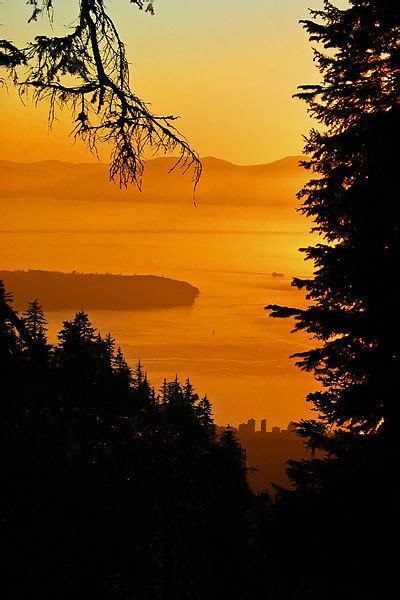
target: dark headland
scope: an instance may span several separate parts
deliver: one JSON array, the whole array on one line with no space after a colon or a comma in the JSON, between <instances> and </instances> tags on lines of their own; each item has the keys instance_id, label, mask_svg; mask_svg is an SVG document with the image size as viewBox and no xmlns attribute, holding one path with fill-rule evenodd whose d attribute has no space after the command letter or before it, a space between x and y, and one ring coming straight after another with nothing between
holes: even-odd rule
<instances>
[{"instance_id":1,"label":"dark headland","mask_svg":"<svg viewBox=\"0 0 400 600\"><path fill-rule=\"evenodd\" d=\"M86 310L92 309L105 310L129 310L174 307L192 305L200 292L197 288L186 282L158 276L146 275L87 274L75 272L67 273L38 270L0 271L0 278L13 296L15 309L19 310L24 309L29 301L37 298L45 310L81 309Z\"/></svg>"}]
</instances>

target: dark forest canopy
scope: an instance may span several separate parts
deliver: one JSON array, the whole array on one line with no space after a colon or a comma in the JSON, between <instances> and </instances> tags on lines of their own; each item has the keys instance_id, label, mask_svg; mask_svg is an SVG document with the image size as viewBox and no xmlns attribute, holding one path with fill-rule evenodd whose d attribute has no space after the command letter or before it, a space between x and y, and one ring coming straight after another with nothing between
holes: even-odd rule
<instances>
[{"instance_id":1,"label":"dark forest canopy","mask_svg":"<svg viewBox=\"0 0 400 600\"><path fill-rule=\"evenodd\" d=\"M90 151L96 154L98 145L106 143L111 146L109 178L124 187L134 183L140 188L145 162L145 152L170 154L181 153L174 164L185 172L191 170L195 187L201 174L201 164L197 155L173 125L177 117L153 115L147 104L136 95L130 84L129 66L124 44L107 10L107 3L103 0L80 0L76 5L76 18L64 36L38 35L23 48L18 48L8 40L0 40L0 65L9 76L9 81L18 88L21 97L31 96L36 103L43 102L49 105L49 124L51 125L58 111L65 107L70 110L74 137L82 139ZM44 15L52 22L56 17L60 0L30 0L26 3L32 6L31 23L38 21ZM139 0L128 0L141 10L154 13L152 3Z\"/></svg>"},{"instance_id":2,"label":"dark forest canopy","mask_svg":"<svg viewBox=\"0 0 400 600\"><path fill-rule=\"evenodd\" d=\"M63 323L56 346L48 344L46 319L38 301L32 301L20 317L33 342L28 347L10 320L0 315L0 479L2 494L0 513L2 531L1 542L6 570L2 584L7 587L9 598L40 597L44 599L80 597L113 598L210 598L217 589L235 590L239 587L247 598L247 581L251 562L242 562L242 552L252 544L248 531L249 511L253 498L246 481L245 455L229 426L217 436L213 421L211 404L207 397L199 397L190 382L165 381L158 391L152 387L140 362L131 370L111 335L100 336L83 311ZM11 298L0 281L0 293L6 305L11 306ZM226 580L227 570L233 567L241 574L230 582Z\"/></svg>"},{"instance_id":3,"label":"dark forest canopy","mask_svg":"<svg viewBox=\"0 0 400 600\"><path fill-rule=\"evenodd\" d=\"M16 271L0 271L0 276L6 287L13 294L15 308L21 309L31 300L36 297L40 298L44 309L49 310L71 309L132 310L147 308L162 308L189 305L193 304L200 292L197 288L185 282L151 275L125 275L103 274L65 273L40 270Z\"/></svg>"}]
</instances>

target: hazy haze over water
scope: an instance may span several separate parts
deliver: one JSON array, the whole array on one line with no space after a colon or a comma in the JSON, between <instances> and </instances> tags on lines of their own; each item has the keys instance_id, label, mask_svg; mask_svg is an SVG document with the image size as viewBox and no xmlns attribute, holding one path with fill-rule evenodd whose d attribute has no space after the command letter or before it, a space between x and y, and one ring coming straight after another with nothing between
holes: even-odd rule
<instances>
[{"instance_id":1,"label":"hazy haze over water","mask_svg":"<svg viewBox=\"0 0 400 600\"><path fill-rule=\"evenodd\" d=\"M0 267L6 269L34 269L132 274L153 274L185 280L199 288L202 292L193 307L124 312L114 311L89 311L92 322L105 334L109 329L122 348L129 362L133 363L140 357L153 384L158 386L164 376L189 377L199 392L208 394L213 403L216 420L220 423L236 423L251 416L257 419L267 417L270 424L286 426L288 419L299 419L306 411L305 395L313 385L312 379L297 370L287 356L305 348L306 339L300 335L290 335L291 323L267 318L263 308L267 303L303 304L302 294L290 287L291 276L310 273L297 249L310 243L307 222L290 208L206 206L147 204L131 204L124 202L91 202L13 199L6 203L1 225L2 255ZM72 313L47 313L51 325L50 334L53 339L63 320L72 317ZM273 272L285 273L284 277L272 277Z\"/></svg>"}]
</instances>

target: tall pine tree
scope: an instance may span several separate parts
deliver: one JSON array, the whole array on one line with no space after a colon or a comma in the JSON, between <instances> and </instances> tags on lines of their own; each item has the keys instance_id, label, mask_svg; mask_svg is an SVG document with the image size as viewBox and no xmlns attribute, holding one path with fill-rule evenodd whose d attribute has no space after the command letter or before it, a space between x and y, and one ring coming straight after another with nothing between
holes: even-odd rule
<instances>
[{"instance_id":1,"label":"tall pine tree","mask_svg":"<svg viewBox=\"0 0 400 600\"><path fill-rule=\"evenodd\" d=\"M23 313L23 321L34 342L46 344L47 342L47 321L44 315L44 312L37 299L36 299L31 302L29 302L27 310Z\"/></svg>"},{"instance_id":2,"label":"tall pine tree","mask_svg":"<svg viewBox=\"0 0 400 600\"><path fill-rule=\"evenodd\" d=\"M400 32L400 4L387 0L350 0L348 8L340 9L325 0L323 10L311 11L311 19L302 22L312 41L322 45L322 50L315 50L315 59L323 78L322 84L302 86L298 96L308 104L310 113L323 127L311 131L304 150L310 159L302 163L316 174L298 195L303 201L301 212L314 221L314 229L321 237L321 243L301 250L314 264L314 276L309 279L294 279L292 286L306 290L310 306L304 310L269 305L273 317L295 316L297 330L304 330L318 340L317 348L296 355L301 368L314 373L321 386L320 390L308 396L320 420L303 422L301 430L316 446L326 443L328 428L356 434L376 434L384 438L387 445L399 444L400 404L397 391L400 383L400 328L398 314L400 307L400 285L397 275L400 256L400 192L397 164L400 112L399 100Z\"/></svg>"},{"instance_id":3,"label":"tall pine tree","mask_svg":"<svg viewBox=\"0 0 400 600\"><path fill-rule=\"evenodd\" d=\"M8 364L16 350L17 346L17 338L12 323L9 318L9 313L6 311L0 311L0 351L1 363L8 366ZM11 310L12 294L6 291L2 280L0 280L0 301L3 305Z\"/></svg>"},{"instance_id":4,"label":"tall pine tree","mask_svg":"<svg viewBox=\"0 0 400 600\"><path fill-rule=\"evenodd\" d=\"M32 342L29 347L24 340L22 340L24 348L27 350L26 355L33 364L37 367L41 364L45 364L49 360L50 354L49 352L51 347L48 343L47 336L48 323L46 319L42 308L37 299L36 299L28 303L27 309L23 314L21 320L31 338Z\"/></svg>"},{"instance_id":5,"label":"tall pine tree","mask_svg":"<svg viewBox=\"0 0 400 600\"><path fill-rule=\"evenodd\" d=\"M301 87L298 96L308 104L310 112L321 126L310 133L305 148L308 158L303 164L315 174L298 196L303 200L301 212L312 220L321 242L302 250L314 266L313 278L293 280L293 286L306 291L309 306L305 310L269 305L273 317L295 317L295 329L307 332L317 341L316 347L296 355L300 368L313 373L320 384L319 390L307 396L319 419L303 421L298 428L313 447L326 449L329 455L304 461L291 461L289 472L293 485L292 490L278 493L276 530L269 533L280 581L289 573L289 590L272 594L276 598L380 598L393 573L395 585L397 559L388 540L397 537L400 529L398 467L400 460L400 405L398 394L400 379L400 285L397 275L400 256L400 191L397 164L399 130L400 4L391 0L349 0L347 7L340 9L325 0L323 10L311 11L311 19L302 22L312 41L319 44L314 56L322 77L322 84ZM288 546L287 535L299 541Z\"/></svg>"},{"instance_id":6,"label":"tall pine tree","mask_svg":"<svg viewBox=\"0 0 400 600\"><path fill-rule=\"evenodd\" d=\"M56 352L56 360L63 396L67 403L73 406L92 405L95 401L96 391L96 375L98 371L98 346L96 338L96 331L90 321L88 315L83 311L79 311L71 321L63 321L63 327L58 335L59 345Z\"/></svg>"}]
</instances>

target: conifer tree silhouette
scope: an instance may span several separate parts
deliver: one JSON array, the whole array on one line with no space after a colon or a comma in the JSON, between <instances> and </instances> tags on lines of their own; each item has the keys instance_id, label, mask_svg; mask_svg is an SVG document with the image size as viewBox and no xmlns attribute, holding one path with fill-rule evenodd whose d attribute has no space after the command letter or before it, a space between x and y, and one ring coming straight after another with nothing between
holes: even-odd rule
<instances>
[{"instance_id":1,"label":"conifer tree silhouette","mask_svg":"<svg viewBox=\"0 0 400 600\"><path fill-rule=\"evenodd\" d=\"M303 164L316 174L298 195L303 201L301 212L314 221L313 230L321 235L322 242L302 250L315 267L313 279L294 278L293 285L306 291L310 306L304 310L270 305L272 317L295 317L295 330L304 330L318 340L318 348L295 355L301 368L313 372L322 388L308 397L318 414L319 422L303 422L300 429L318 447L330 427L360 434L378 434L386 436L388 444L399 444L400 403L393 391L398 386L400 329L396 315L400 306L400 288L395 274L400 254L399 226L400 222L399 181L396 167L400 117L398 71L399 57L400 9L398 3L375 0L351 0L349 8L340 9L325 0L323 10L310 12L314 20L301 21L311 40L322 44L323 50L313 51L323 79L322 84L302 86L297 96L308 104L310 113L326 128L322 131L313 129L307 139L305 151L311 158Z\"/></svg>"},{"instance_id":2,"label":"conifer tree silhouette","mask_svg":"<svg viewBox=\"0 0 400 600\"><path fill-rule=\"evenodd\" d=\"M212 406L207 396L205 396L199 400L196 409L196 413L202 428L203 428L206 435L209 439L213 440L215 436L215 427L213 419L212 410Z\"/></svg>"},{"instance_id":3,"label":"conifer tree silhouette","mask_svg":"<svg viewBox=\"0 0 400 600\"><path fill-rule=\"evenodd\" d=\"M2 360L7 362L15 352L17 343L17 339L13 327L11 319L9 317L10 313L7 311L0 311L0 349ZM7 292L2 281L0 279L0 302L11 310L12 297L11 293Z\"/></svg>"},{"instance_id":4,"label":"conifer tree silhouette","mask_svg":"<svg viewBox=\"0 0 400 600\"><path fill-rule=\"evenodd\" d=\"M397 317L400 307L400 286L396 275L400 256L400 184L396 167L400 119L399 93L400 35L400 5L386 0L349 0L347 7L341 8L326 0L321 10L311 11L311 19L302 21L311 41L320 44L313 52L322 77L322 84L302 86L297 96L308 104L309 111L323 127L310 131L304 151L310 158L302 163L315 174L298 196L303 201L301 212L313 221L313 230L321 236L321 242L302 250L314 266L313 278L294 278L292 285L305 291L310 305L304 310L273 305L267 307L273 317L294 317L296 330L306 331L318 342L315 348L295 355L298 367L313 373L321 386L307 397L319 418L300 421L298 431L313 449L322 449L328 453L321 458L290 462L289 471L293 488L278 493L276 530L271 532L278 568L291 572L289 588L284 592L274 590L274 597L377 598L381 596L383 581L388 584L394 569L394 558L388 543L389 531L398 532L400 523L398 507L391 500L399 494L397 474L400 458L400 404L397 392L400 372L400 326ZM302 542L289 548L279 539L285 539L285 532ZM328 539L325 528L341 534ZM306 562L311 554L316 558L312 567Z\"/></svg>"},{"instance_id":5,"label":"conifer tree silhouette","mask_svg":"<svg viewBox=\"0 0 400 600\"><path fill-rule=\"evenodd\" d=\"M6 291L2 280L0 280L0 319L3 323L7 323L7 326L15 329L20 337L28 347L31 347L33 343L32 337L25 326L23 320L18 316L17 312L12 309L12 294Z\"/></svg>"},{"instance_id":6,"label":"conifer tree silhouette","mask_svg":"<svg viewBox=\"0 0 400 600\"><path fill-rule=\"evenodd\" d=\"M79 593L112 599L126 597L149 598L192 597L207 600L221 587L231 566L244 572L248 565L241 560L241 542L246 543L247 531L244 527L249 506L243 455L235 440L218 442L214 435L210 401L200 399L189 380L182 386L177 378L164 382L161 398L157 398L141 362L132 372L110 334L103 338L95 329L87 314L82 311L64 323L48 361L32 369L32 348L23 344L11 322L0 320L1 349L8 352L7 373L0 372L3 396L0 405L0 480L2 491L0 518L6 533L0 541L6 543L11 598L27 597L34 588L44 598L66 599ZM33 341L41 340L46 346L46 320L37 302L32 302L25 313L25 322ZM12 299L0 285L0 293L8 304ZM241 584L241 597L247 600L247 588ZM233 581L226 588L237 589Z\"/></svg>"},{"instance_id":7,"label":"conifer tree silhouette","mask_svg":"<svg viewBox=\"0 0 400 600\"><path fill-rule=\"evenodd\" d=\"M35 342L45 345L47 342L47 334L48 324L42 308L37 299L36 299L29 303L27 308L23 315L23 321L27 330Z\"/></svg>"}]
</instances>

